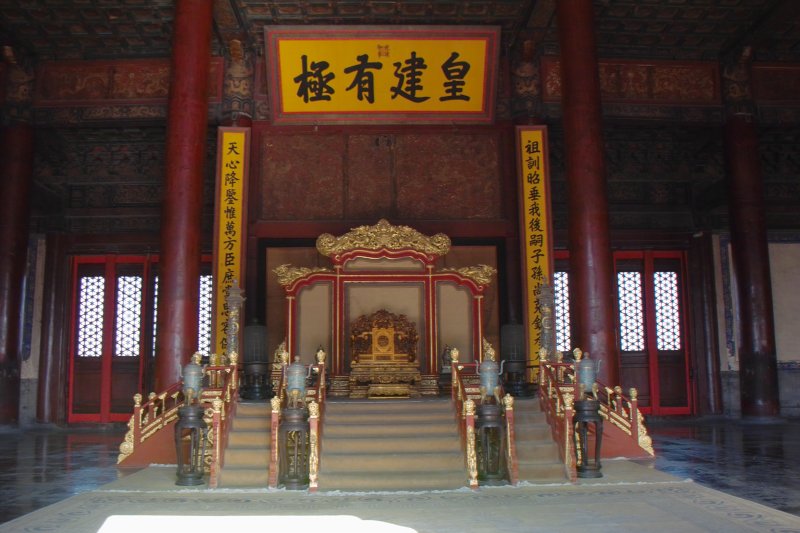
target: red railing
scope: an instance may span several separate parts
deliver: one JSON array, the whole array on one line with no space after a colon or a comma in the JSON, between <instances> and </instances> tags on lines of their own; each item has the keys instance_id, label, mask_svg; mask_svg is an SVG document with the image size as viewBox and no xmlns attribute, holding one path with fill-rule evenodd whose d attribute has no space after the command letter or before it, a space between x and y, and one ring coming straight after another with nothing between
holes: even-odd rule
<instances>
[{"instance_id":1,"label":"red railing","mask_svg":"<svg viewBox=\"0 0 800 533\"><path fill-rule=\"evenodd\" d=\"M461 437L462 450L465 455L466 466L470 488L478 489L478 475L475 433L475 402L480 400L480 385L475 383L477 375L477 363L460 363L455 359L451 364L452 380L451 398L454 403L458 425Z\"/></svg>"},{"instance_id":2,"label":"red railing","mask_svg":"<svg viewBox=\"0 0 800 533\"><path fill-rule=\"evenodd\" d=\"M318 488L318 474L322 441L321 424L325 406L326 388L326 368L324 354L317 355L317 364L309 365L311 375L315 376L316 385L306 389L306 401L309 411L309 492L316 492ZM287 405L286 380L286 374L289 358L285 357L281 359L280 370L273 373L273 383L275 394L271 401L271 439L269 469L269 488L277 488L279 480L279 467L280 463L279 448L279 432L281 411Z\"/></svg>"},{"instance_id":3,"label":"red railing","mask_svg":"<svg viewBox=\"0 0 800 533\"><path fill-rule=\"evenodd\" d=\"M134 395L134 409L128 425L129 429L120 448L118 463L123 466L144 466L156 462L171 462L175 460L173 427L178 418L178 408L184 405L186 401L182 388L182 382L177 382L163 392L150 394L146 403L142 404L140 394ZM207 448L205 462L210 474L209 487L216 488L219 478L219 472L223 465L225 447L227 443L230 421L234 415L238 399L238 370L237 365L204 366L204 374L207 385L202 391L198 401L204 406L204 418L208 426Z\"/></svg>"},{"instance_id":4,"label":"red railing","mask_svg":"<svg viewBox=\"0 0 800 533\"><path fill-rule=\"evenodd\" d=\"M598 381L591 391L584 390L576 376L575 364L562 362L554 363L543 361L539 367L539 396L542 409L547 415L555 440L559 445L559 450L569 477L574 480L575 470L572 436L573 428L573 402L589 395L600 401L600 414L608 423L603 426L604 444L602 452L605 457L621 457L638 458L654 456L651 439L647 433L643 417L638 408L637 390L631 387L628 396L624 395L620 386L611 388Z\"/></svg>"},{"instance_id":5,"label":"red railing","mask_svg":"<svg viewBox=\"0 0 800 533\"><path fill-rule=\"evenodd\" d=\"M130 459L136 451L142 449L150 438L158 434L163 428L172 426L178 417L178 408L184 404L184 398L180 382L159 394L151 392L146 403L142 404L142 394L134 395L134 406L133 413L128 423L128 431L121 445L117 463L122 464L126 462L133 463ZM168 454L169 458L175 454Z\"/></svg>"},{"instance_id":6,"label":"red railing","mask_svg":"<svg viewBox=\"0 0 800 533\"><path fill-rule=\"evenodd\" d=\"M476 408L483 401L480 386L479 363L460 363L454 360L451 364L452 385L451 398L454 404L462 441L462 447L465 454L470 486L472 488L478 488L477 456L475 436ZM509 395L503 393L501 385L500 395L502 399L505 424L505 445L506 465L509 482L515 485L518 481L518 466L516 454L513 402L513 398ZM489 397L494 398L492 391L488 391Z\"/></svg>"},{"instance_id":7,"label":"red railing","mask_svg":"<svg viewBox=\"0 0 800 533\"><path fill-rule=\"evenodd\" d=\"M539 396L541 410L545 413L547 421L550 426L554 440L558 446L559 454L563 464L566 477L572 481L577 481L577 474L574 456L572 434L573 430L573 417L574 385L564 383L563 379L565 369L570 365L561 363L551 364L542 363L539 368Z\"/></svg>"},{"instance_id":8,"label":"red railing","mask_svg":"<svg viewBox=\"0 0 800 533\"><path fill-rule=\"evenodd\" d=\"M238 368L236 364L228 365L206 366L204 372L209 385L201 391L200 402L206 406L204 418L208 426L209 435L207 441L210 445L206 453L206 461L209 472L209 488L217 488L219 481L219 476L224 464L224 454L227 444L232 420L235 415L239 397L239 385Z\"/></svg>"}]
</instances>

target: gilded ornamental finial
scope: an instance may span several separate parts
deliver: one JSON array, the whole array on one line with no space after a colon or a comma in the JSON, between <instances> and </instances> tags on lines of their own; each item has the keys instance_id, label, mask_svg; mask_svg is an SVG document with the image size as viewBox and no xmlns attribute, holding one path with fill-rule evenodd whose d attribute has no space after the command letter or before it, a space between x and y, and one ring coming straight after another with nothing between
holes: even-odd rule
<instances>
[{"instance_id":1,"label":"gilded ornamental finial","mask_svg":"<svg viewBox=\"0 0 800 533\"><path fill-rule=\"evenodd\" d=\"M427 255L438 256L444 255L449 251L451 244L449 237L441 233L431 236L427 236L407 226L394 226L384 219L380 219L374 226L360 226L339 237L326 233L319 236L317 240L317 249L323 256L332 257L348 251L360 249L374 251L383 249L392 250L403 250L412 249L423 253Z\"/></svg>"},{"instance_id":2,"label":"gilded ornamental finial","mask_svg":"<svg viewBox=\"0 0 800 533\"><path fill-rule=\"evenodd\" d=\"M460 354L458 349L456 347L452 347L454 348L451 348L450 353L451 361L454 363L458 363Z\"/></svg>"},{"instance_id":3,"label":"gilded ornamental finial","mask_svg":"<svg viewBox=\"0 0 800 533\"><path fill-rule=\"evenodd\" d=\"M484 286L491 284L492 276L498 273L496 269L488 265L480 264L479 265L456 268L443 268L441 272L455 272L473 281L478 285Z\"/></svg>"},{"instance_id":4,"label":"gilded ornamental finial","mask_svg":"<svg viewBox=\"0 0 800 533\"><path fill-rule=\"evenodd\" d=\"M465 413L467 416L471 416L475 415L476 410L476 406L474 400L470 399L467 399L464 403L464 407Z\"/></svg>"},{"instance_id":5,"label":"gilded ornamental finial","mask_svg":"<svg viewBox=\"0 0 800 533\"><path fill-rule=\"evenodd\" d=\"M547 362L548 358L548 352L547 348L543 347L541 347L538 352L539 361L542 362Z\"/></svg>"},{"instance_id":6,"label":"gilded ornamental finial","mask_svg":"<svg viewBox=\"0 0 800 533\"><path fill-rule=\"evenodd\" d=\"M510 410L513 409L514 401L514 397L507 393L503 398L502 400L506 410Z\"/></svg>"},{"instance_id":7,"label":"gilded ornamental finial","mask_svg":"<svg viewBox=\"0 0 800 533\"><path fill-rule=\"evenodd\" d=\"M279 283L283 287L289 286L297 280L314 273L325 272L332 272L329 268L321 267L315 267L311 268L307 267L295 267L289 264L283 264L273 269Z\"/></svg>"},{"instance_id":8,"label":"gilded ornamental finial","mask_svg":"<svg viewBox=\"0 0 800 533\"><path fill-rule=\"evenodd\" d=\"M494 349L490 343L483 337L482 344L484 356L484 360L489 359L487 360L496 361L496 353Z\"/></svg>"}]
</instances>

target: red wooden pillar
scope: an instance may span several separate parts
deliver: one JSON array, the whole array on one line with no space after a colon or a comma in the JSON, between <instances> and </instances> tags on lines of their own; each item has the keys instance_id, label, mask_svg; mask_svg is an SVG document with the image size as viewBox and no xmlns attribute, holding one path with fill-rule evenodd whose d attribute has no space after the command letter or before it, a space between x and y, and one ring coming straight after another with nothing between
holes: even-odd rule
<instances>
[{"instance_id":1,"label":"red wooden pillar","mask_svg":"<svg viewBox=\"0 0 800 533\"><path fill-rule=\"evenodd\" d=\"M22 294L27 252L33 153L33 128L27 124L16 124L3 128L0 134L0 219L0 278L0 424L18 423L20 381L20 360L19 356Z\"/></svg>"},{"instance_id":2,"label":"red wooden pillar","mask_svg":"<svg viewBox=\"0 0 800 533\"><path fill-rule=\"evenodd\" d=\"M161 245L160 249L157 342L155 364L155 390L163 390L180 379L182 365L187 362L197 349L202 195L206 156L208 102L207 93L209 75L212 8L212 0L177 0L173 32L166 156L166 168L161 219Z\"/></svg>"},{"instance_id":3,"label":"red wooden pillar","mask_svg":"<svg viewBox=\"0 0 800 533\"><path fill-rule=\"evenodd\" d=\"M566 172L568 189L571 311L573 326L574 345L590 353L590 358L602 360L598 379L611 386L619 383L619 360L615 340L613 264L610 244L603 147L599 77L594 30L593 0L558 0L556 4L561 58L562 101L566 159Z\"/></svg>"},{"instance_id":4,"label":"red wooden pillar","mask_svg":"<svg viewBox=\"0 0 800 533\"><path fill-rule=\"evenodd\" d=\"M64 356L64 351L69 342L69 320L71 300L62 296L71 292L70 262L67 255L68 237L62 234L48 234L45 244L46 253L45 258L42 309L41 347L38 378L37 407L37 422L60 424L66 422L68 405L64 400L68 393L69 358Z\"/></svg>"},{"instance_id":5,"label":"red wooden pillar","mask_svg":"<svg viewBox=\"0 0 800 533\"><path fill-rule=\"evenodd\" d=\"M733 258L738 296L741 340L739 355L741 410L743 417L774 417L780 414L776 351L767 234L756 128L751 116L739 114L729 116L725 128L726 151L729 193L729 212Z\"/></svg>"}]
</instances>

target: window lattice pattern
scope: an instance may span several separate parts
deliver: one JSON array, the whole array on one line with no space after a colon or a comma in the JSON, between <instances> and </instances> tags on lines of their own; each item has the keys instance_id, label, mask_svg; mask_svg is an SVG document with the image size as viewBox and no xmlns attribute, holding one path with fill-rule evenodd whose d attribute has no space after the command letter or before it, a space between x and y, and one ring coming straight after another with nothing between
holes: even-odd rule
<instances>
[{"instance_id":1,"label":"window lattice pattern","mask_svg":"<svg viewBox=\"0 0 800 533\"><path fill-rule=\"evenodd\" d=\"M655 298L656 330L657 350L681 350L680 310L680 304L678 290L678 278L676 272L654 272Z\"/></svg>"},{"instance_id":2,"label":"window lattice pattern","mask_svg":"<svg viewBox=\"0 0 800 533\"><path fill-rule=\"evenodd\" d=\"M645 347L643 300L642 289L642 277L640 272L617 272L619 297L620 346L622 351L643 351Z\"/></svg>"},{"instance_id":3,"label":"window lattice pattern","mask_svg":"<svg viewBox=\"0 0 800 533\"><path fill-rule=\"evenodd\" d=\"M115 333L115 356L124 357L139 357L142 322L141 318L142 286L143 281L141 276L119 276L117 280L117 311Z\"/></svg>"},{"instance_id":4,"label":"window lattice pattern","mask_svg":"<svg viewBox=\"0 0 800 533\"><path fill-rule=\"evenodd\" d=\"M569 311L569 280L567 272L562 271L554 273L554 283L555 307L554 311L555 321L555 328L556 350L563 352L568 352L571 348L570 312Z\"/></svg>"},{"instance_id":5,"label":"window lattice pattern","mask_svg":"<svg viewBox=\"0 0 800 533\"><path fill-rule=\"evenodd\" d=\"M80 279L78 321L77 357L100 357L102 353L103 335L104 289L105 281L103 276L85 276Z\"/></svg>"},{"instance_id":6,"label":"window lattice pattern","mask_svg":"<svg viewBox=\"0 0 800 533\"><path fill-rule=\"evenodd\" d=\"M153 296L152 329L152 355L155 356L156 352L156 333L157 321L158 299L158 292L159 282L158 276L154 276L153 289Z\"/></svg>"},{"instance_id":7,"label":"window lattice pattern","mask_svg":"<svg viewBox=\"0 0 800 533\"><path fill-rule=\"evenodd\" d=\"M211 337L213 281L211 275L202 275L200 281L199 312L198 320L199 325L198 334L198 351L206 355L210 355L211 351Z\"/></svg>"}]
</instances>

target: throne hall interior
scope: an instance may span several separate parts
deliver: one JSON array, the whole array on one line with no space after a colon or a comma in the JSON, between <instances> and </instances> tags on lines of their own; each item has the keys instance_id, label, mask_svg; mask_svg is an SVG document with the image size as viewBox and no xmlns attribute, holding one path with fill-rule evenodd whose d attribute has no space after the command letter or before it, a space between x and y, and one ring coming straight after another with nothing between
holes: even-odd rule
<instances>
[{"instance_id":1,"label":"throne hall interior","mask_svg":"<svg viewBox=\"0 0 800 533\"><path fill-rule=\"evenodd\" d=\"M790 483L783 501L770 482L751 477L758 467L779 476L795 458L800 400L800 217L800 3L794 0L340 0L318 1L282 0L4 0L0 15L0 434L9 439L0 459L17 478L6 478L4 521L112 479L108 442L121 442L137 395L169 389L196 350L212 358L225 331L215 322L225 254L221 233L236 238L244 301L241 314L243 362L273 363L282 341L307 365L320 347L330 356L332 397L448 396L445 355L455 346L466 362L482 361L484 339L504 361L536 361L527 340L531 328L530 253L518 134L533 129L546 135L547 281L554 290L553 348L569 356L576 347L592 355L602 382L638 391L638 406L653 435L657 468L798 515L798 489ZM300 35L311 40L381 34L411 38L488 35L479 111L446 112L446 97L423 111L291 110L305 95L280 66L279 46ZM366 253L322 251L320 236L344 236L383 224L449 240L446 250ZM226 199L218 183L224 131L247 132L238 229L220 223ZM50 453L65 474L86 446L98 453L85 463L103 471L87 480L28 472L46 471ZM454 71L442 67L451 99L468 101ZM383 357L401 366L385 383L369 364ZM50 497L21 501L17 493L51 482ZM340 96L353 86L326 94L324 83L310 99ZM261 342L247 353L247 332L259 331ZM728 469L717 459L735 451L737 468ZM532 393L536 372L522 373ZM31 446L43 456L25 458Z\"/></svg>"}]
</instances>

